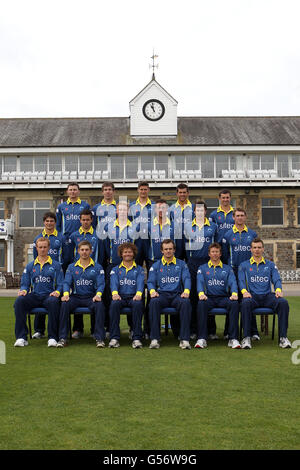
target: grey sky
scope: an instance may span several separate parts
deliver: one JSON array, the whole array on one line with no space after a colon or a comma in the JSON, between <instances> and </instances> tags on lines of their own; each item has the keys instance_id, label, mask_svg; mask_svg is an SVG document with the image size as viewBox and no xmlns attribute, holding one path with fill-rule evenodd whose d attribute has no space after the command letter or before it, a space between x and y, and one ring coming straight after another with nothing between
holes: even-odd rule
<instances>
[{"instance_id":1,"label":"grey sky","mask_svg":"<svg viewBox=\"0 0 300 470\"><path fill-rule=\"evenodd\" d=\"M0 117L46 117L129 116L129 101L151 80L150 59L154 47L158 56L157 80L178 102L178 115L217 115L300 115L300 67L299 30L300 2L296 0L175 0L113 0L109 2L100 0L9 0L0 0L1 7L0 26Z\"/></svg>"}]
</instances>

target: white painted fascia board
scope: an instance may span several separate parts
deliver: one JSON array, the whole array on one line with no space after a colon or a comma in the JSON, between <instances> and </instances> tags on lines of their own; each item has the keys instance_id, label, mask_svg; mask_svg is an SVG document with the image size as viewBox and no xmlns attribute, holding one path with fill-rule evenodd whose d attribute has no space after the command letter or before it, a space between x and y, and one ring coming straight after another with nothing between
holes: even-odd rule
<instances>
[{"instance_id":1,"label":"white painted fascia board","mask_svg":"<svg viewBox=\"0 0 300 470\"><path fill-rule=\"evenodd\" d=\"M173 105L177 105L178 103L159 83L155 81L151 81L148 85L135 96L129 103L130 107L134 106L136 102L140 100L146 92L152 88L159 88L160 90L166 97L168 99L172 102Z\"/></svg>"},{"instance_id":2,"label":"white painted fascia board","mask_svg":"<svg viewBox=\"0 0 300 470\"><path fill-rule=\"evenodd\" d=\"M261 151L266 152L300 152L300 146L233 146L222 146L176 145L167 145L161 144L156 146L138 145L116 146L76 147L38 147L0 148L0 154L29 154L40 153L44 154L71 153L101 153L105 154L122 153L132 153L167 152L171 153L186 152L217 152L222 153L226 152L239 153L256 153Z\"/></svg>"}]
</instances>

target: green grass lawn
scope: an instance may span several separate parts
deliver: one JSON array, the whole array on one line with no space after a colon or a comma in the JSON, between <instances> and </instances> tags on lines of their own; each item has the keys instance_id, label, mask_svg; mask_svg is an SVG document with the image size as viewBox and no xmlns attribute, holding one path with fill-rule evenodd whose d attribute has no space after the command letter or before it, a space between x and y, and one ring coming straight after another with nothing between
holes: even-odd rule
<instances>
[{"instance_id":1,"label":"green grass lawn","mask_svg":"<svg viewBox=\"0 0 300 470\"><path fill-rule=\"evenodd\" d=\"M94 340L88 337L88 317L85 315L86 335L82 340L72 340L70 345L63 349L47 348L47 339L33 340L27 348L14 348L14 329L13 298L0 298L0 339L7 344L6 365L0 365L0 449L67 449L146 450L257 449L298 449L300 444L299 415L299 393L300 365L293 364L291 360L293 349L281 350L277 345L277 335L273 342L270 336L263 336L260 342L253 343L253 350L230 350L223 339L210 343L207 350L180 350L173 335L163 336L160 350L149 350L147 341L142 350L132 350L128 337L126 318L122 318L123 331L120 349L96 349ZM290 312L289 340L300 339L300 297L290 297ZM224 318L217 318L218 332L222 338Z\"/></svg>"}]
</instances>

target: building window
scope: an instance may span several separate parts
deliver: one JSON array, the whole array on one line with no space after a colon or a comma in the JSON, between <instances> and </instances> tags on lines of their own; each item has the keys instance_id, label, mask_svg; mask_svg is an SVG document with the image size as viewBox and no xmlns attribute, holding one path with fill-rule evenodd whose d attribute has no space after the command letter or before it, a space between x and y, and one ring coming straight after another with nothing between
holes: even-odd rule
<instances>
[{"instance_id":1,"label":"building window","mask_svg":"<svg viewBox=\"0 0 300 470\"><path fill-rule=\"evenodd\" d=\"M289 156L287 155L282 154L277 156L277 175L282 178L289 177Z\"/></svg>"},{"instance_id":2,"label":"building window","mask_svg":"<svg viewBox=\"0 0 300 470\"><path fill-rule=\"evenodd\" d=\"M49 171L62 171L62 160L61 156L53 156L49 157Z\"/></svg>"},{"instance_id":3,"label":"building window","mask_svg":"<svg viewBox=\"0 0 300 470\"><path fill-rule=\"evenodd\" d=\"M4 241L0 241L0 267L5 267L5 243Z\"/></svg>"},{"instance_id":4,"label":"building window","mask_svg":"<svg viewBox=\"0 0 300 470\"><path fill-rule=\"evenodd\" d=\"M123 179L124 177L124 173L123 156L112 156L111 159L111 179Z\"/></svg>"},{"instance_id":5,"label":"building window","mask_svg":"<svg viewBox=\"0 0 300 470\"><path fill-rule=\"evenodd\" d=\"M269 170L274 169L275 165L275 159L274 155L253 155L251 156L252 168L254 170Z\"/></svg>"},{"instance_id":6,"label":"building window","mask_svg":"<svg viewBox=\"0 0 300 470\"><path fill-rule=\"evenodd\" d=\"M217 198L205 198L205 202L207 206L207 210L206 217L208 218L211 212L213 212L219 205L219 199Z\"/></svg>"},{"instance_id":7,"label":"building window","mask_svg":"<svg viewBox=\"0 0 300 470\"><path fill-rule=\"evenodd\" d=\"M99 155L95 155L94 158L94 170L97 171L107 171L107 157L105 156Z\"/></svg>"},{"instance_id":8,"label":"building window","mask_svg":"<svg viewBox=\"0 0 300 470\"><path fill-rule=\"evenodd\" d=\"M202 177L205 178L214 178L214 157L215 156L207 154L209 155L202 155L201 158L201 167Z\"/></svg>"},{"instance_id":9,"label":"building window","mask_svg":"<svg viewBox=\"0 0 300 470\"><path fill-rule=\"evenodd\" d=\"M283 225L283 199L271 198L263 198L262 201L262 225Z\"/></svg>"},{"instance_id":10,"label":"building window","mask_svg":"<svg viewBox=\"0 0 300 470\"><path fill-rule=\"evenodd\" d=\"M5 157L4 158L4 172L16 172L17 166L17 158L13 156L7 156Z\"/></svg>"},{"instance_id":11,"label":"building window","mask_svg":"<svg viewBox=\"0 0 300 470\"><path fill-rule=\"evenodd\" d=\"M236 156L223 155L220 155L216 156L216 178L221 178L222 176L222 171L225 170L236 170Z\"/></svg>"},{"instance_id":12,"label":"building window","mask_svg":"<svg viewBox=\"0 0 300 470\"><path fill-rule=\"evenodd\" d=\"M292 156L292 169L295 170L300 170L300 155L295 154L293 155Z\"/></svg>"},{"instance_id":13,"label":"building window","mask_svg":"<svg viewBox=\"0 0 300 470\"><path fill-rule=\"evenodd\" d=\"M93 157L90 155L80 155L79 158L79 170L82 171L92 171L93 169Z\"/></svg>"},{"instance_id":14,"label":"building window","mask_svg":"<svg viewBox=\"0 0 300 470\"><path fill-rule=\"evenodd\" d=\"M135 179L137 178L138 164L138 156L130 155L125 157L125 171L126 179Z\"/></svg>"},{"instance_id":15,"label":"building window","mask_svg":"<svg viewBox=\"0 0 300 470\"><path fill-rule=\"evenodd\" d=\"M40 171L38 172L47 171L47 156L38 156L40 157L36 157L34 161L35 167L35 171Z\"/></svg>"},{"instance_id":16,"label":"building window","mask_svg":"<svg viewBox=\"0 0 300 470\"><path fill-rule=\"evenodd\" d=\"M24 156L20 157L20 171L23 172L32 172L33 170L33 161L34 161L32 157L28 156Z\"/></svg>"},{"instance_id":17,"label":"building window","mask_svg":"<svg viewBox=\"0 0 300 470\"><path fill-rule=\"evenodd\" d=\"M77 155L67 155L69 156L65 156L65 171L78 171L78 159Z\"/></svg>"},{"instance_id":18,"label":"building window","mask_svg":"<svg viewBox=\"0 0 300 470\"><path fill-rule=\"evenodd\" d=\"M4 201L0 201L0 219L4 219L5 217L5 205Z\"/></svg>"},{"instance_id":19,"label":"building window","mask_svg":"<svg viewBox=\"0 0 300 470\"><path fill-rule=\"evenodd\" d=\"M27 264L34 260L33 251L33 245L31 244L28 246L27 244L27 251L26 253L27 261L26 265Z\"/></svg>"},{"instance_id":20,"label":"building window","mask_svg":"<svg viewBox=\"0 0 300 470\"><path fill-rule=\"evenodd\" d=\"M300 269L300 244L296 244L296 269Z\"/></svg>"},{"instance_id":21,"label":"building window","mask_svg":"<svg viewBox=\"0 0 300 470\"><path fill-rule=\"evenodd\" d=\"M19 203L19 227L43 227L43 216L45 212L50 210L50 200L20 200Z\"/></svg>"},{"instance_id":22,"label":"building window","mask_svg":"<svg viewBox=\"0 0 300 470\"><path fill-rule=\"evenodd\" d=\"M167 176L168 172L168 156L166 155L159 155L155 157L155 169L158 170L164 170Z\"/></svg>"},{"instance_id":23,"label":"building window","mask_svg":"<svg viewBox=\"0 0 300 470\"><path fill-rule=\"evenodd\" d=\"M141 157L141 170L154 170L154 156L152 155L145 155Z\"/></svg>"}]
</instances>

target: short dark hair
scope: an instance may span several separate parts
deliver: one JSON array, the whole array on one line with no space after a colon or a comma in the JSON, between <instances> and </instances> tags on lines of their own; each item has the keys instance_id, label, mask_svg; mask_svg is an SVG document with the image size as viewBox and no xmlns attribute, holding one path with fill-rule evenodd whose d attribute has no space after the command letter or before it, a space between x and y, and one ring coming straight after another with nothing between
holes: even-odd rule
<instances>
[{"instance_id":1,"label":"short dark hair","mask_svg":"<svg viewBox=\"0 0 300 470\"><path fill-rule=\"evenodd\" d=\"M140 181L139 181L138 185L138 189L143 186L145 186L150 187L149 183L146 181L142 181L144 180Z\"/></svg>"},{"instance_id":2,"label":"short dark hair","mask_svg":"<svg viewBox=\"0 0 300 470\"><path fill-rule=\"evenodd\" d=\"M48 218L54 219L56 223L57 220L56 215L54 212L47 211L49 212L44 213L43 218L43 222Z\"/></svg>"},{"instance_id":3,"label":"short dark hair","mask_svg":"<svg viewBox=\"0 0 300 470\"><path fill-rule=\"evenodd\" d=\"M67 185L67 189L69 189L69 187L74 186L75 186L79 189L80 189L79 184L76 182L72 182Z\"/></svg>"},{"instance_id":4,"label":"short dark hair","mask_svg":"<svg viewBox=\"0 0 300 470\"><path fill-rule=\"evenodd\" d=\"M175 240L170 239L166 239L162 241L161 244L161 252L163 248L164 243L165 244L173 243L171 244L173 244L173 248L176 249L176 245L174 241Z\"/></svg>"},{"instance_id":5,"label":"short dark hair","mask_svg":"<svg viewBox=\"0 0 300 470\"><path fill-rule=\"evenodd\" d=\"M128 242L126 242L122 244L118 247L118 255L121 259L122 258L123 252L126 249L131 249L134 255L134 259L136 258L138 251L138 249L134 243Z\"/></svg>"},{"instance_id":6,"label":"short dark hair","mask_svg":"<svg viewBox=\"0 0 300 470\"><path fill-rule=\"evenodd\" d=\"M82 215L88 215L92 218L90 219L93 219L93 213L90 209L86 208L87 209L83 209L80 214L80 219Z\"/></svg>"},{"instance_id":7,"label":"short dark hair","mask_svg":"<svg viewBox=\"0 0 300 470\"><path fill-rule=\"evenodd\" d=\"M221 254L222 254L222 248L220 244L216 242L215 242L211 244L210 244L208 248L208 253L210 253L210 250L214 248L219 249Z\"/></svg>"},{"instance_id":8,"label":"short dark hair","mask_svg":"<svg viewBox=\"0 0 300 470\"><path fill-rule=\"evenodd\" d=\"M38 244L38 242L42 242L46 241L49 247L50 247L50 241L48 237L41 237L37 239L35 243L36 248Z\"/></svg>"},{"instance_id":9,"label":"short dark hair","mask_svg":"<svg viewBox=\"0 0 300 470\"><path fill-rule=\"evenodd\" d=\"M224 189L220 191L219 194L219 199L221 195L224 194L229 194L231 198L231 191L228 189Z\"/></svg>"},{"instance_id":10,"label":"short dark hair","mask_svg":"<svg viewBox=\"0 0 300 470\"><path fill-rule=\"evenodd\" d=\"M161 199L156 200L155 203L156 204L167 204L168 205L167 201L166 200L161 198Z\"/></svg>"},{"instance_id":11,"label":"short dark hair","mask_svg":"<svg viewBox=\"0 0 300 470\"><path fill-rule=\"evenodd\" d=\"M82 240L78 245L77 250L79 250L81 246L89 246L89 247L92 252L92 244L87 240Z\"/></svg>"},{"instance_id":12,"label":"short dark hair","mask_svg":"<svg viewBox=\"0 0 300 470\"><path fill-rule=\"evenodd\" d=\"M235 208L233 212L233 217L235 216L236 212L243 212L245 215L246 217L247 214L245 209L238 207L239 208Z\"/></svg>"},{"instance_id":13,"label":"short dark hair","mask_svg":"<svg viewBox=\"0 0 300 470\"><path fill-rule=\"evenodd\" d=\"M179 183L176 188L176 192L180 189L187 189L189 192L189 188L187 184L185 183Z\"/></svg>"},{"instance_id":14,"label":"short dark hair","mask_svg":"<svg viewBox=\"0 0 300 470\"><path fill-rule=\"evenodd\" d=\"M258 237L254 238L251 242L251 247L253 243L261 243L264 248L264 243L262 239Z\"/></svg>"},{"instance_id":15,"label":"short dark hair","mask_svg":"<svg viewBox=\"0 0 300 470\"><path fill-rule=\"evenodd\" d=\"M115 189L115 187L113 183L111 182L104 182L102 185L102 189L101 187L102 191L105 187L111 187L114 191Z\"/></svg>"},{"instance_id":16,"label":"short dark hair","mask_svg":"<svg viewBox=\"0 0 300 470\"><path fill-rule=\"evenodd\" d=\"M196 200L196 205L203 205L205 209L206 210L207 210L207 206L205 202L202 200Z\"/></svg>"}]
</instances>

